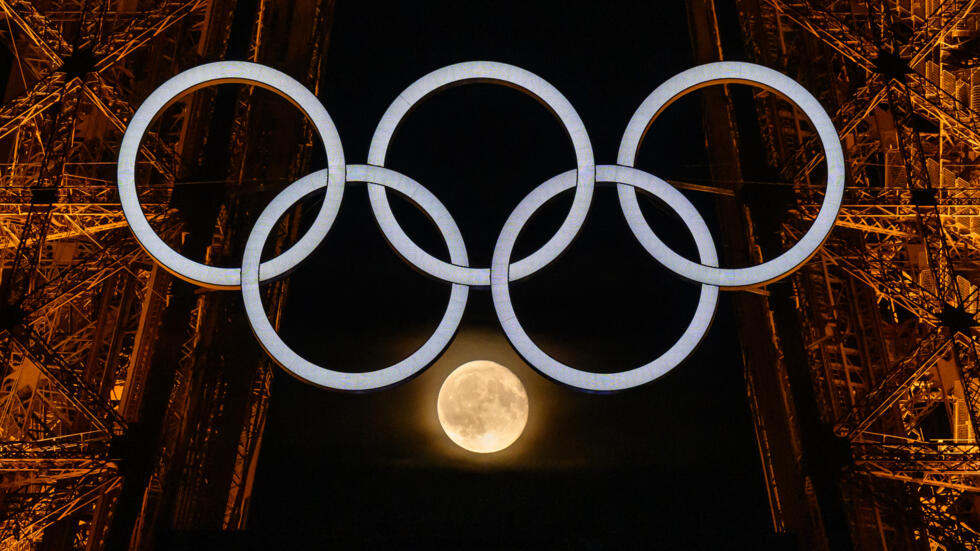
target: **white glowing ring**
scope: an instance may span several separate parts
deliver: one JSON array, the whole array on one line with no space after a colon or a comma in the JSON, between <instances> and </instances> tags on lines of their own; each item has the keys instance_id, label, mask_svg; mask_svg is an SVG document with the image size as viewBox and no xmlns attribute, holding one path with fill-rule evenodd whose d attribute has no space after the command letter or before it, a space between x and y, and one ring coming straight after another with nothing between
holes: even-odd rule
<instances>
[{"instance_id":1,"label":"white glowing ring","mask_svg":"<svg viewBox=\"0 0 980 551\"><path fill-rule=\"evenodd\" d=\"M518 320L510 299L508 270L511 254L518 235L528 220L545 202L574 185L574 172L570 171L550 180L533 190L515 209L505 223L494 249L491 266L491 293L497 316L508 339L520 355L532 366L547 377L564 384L589 391L604 392L627 389L647 383L665 374L682 362L693 352L709 329L716 307L719 290L716 286L703 284L694 316L682 335L672 347L658 358L640 367L631 370L608 374L583 371L565 365L546 354L529 337ZM599 165L597 169L597 182L613 182L640 188L656 196L676 212L689 229L695 241L701 261L710 266L717 266L717 253L706 224L697 210L683 194L656 176L633 168L613 165Z\"/></svg>"},{"instance_id":2,"label":"white glowing ring","mask_svg":"<svg viewBox=\"0 0 980 551\"><path fill-rule=\"evenodd\" d=\"M582 226L591 203L595 178L595 164L590 140L583 122L568 100L552 85L538 76L518 67L502 63L481 61L456 64L436 70L419 79L400 94L384 114L373 136L368 155L368 164L383 166L391 139L406 114L419 102L431 94L454 84L469 82L501 83L519 89L537 99L556 115L563 125L572 143L576 158L577 171L576 190L571 209L556 234L538 250L510 268L511 280L523 278L548 264L565 250ZM490 282L490 270L460 266L437 259L420 248L404 231L393 216L384 186L369 185L369 196L374 213L387 240L396 251L421 271L444 281L474 286L488 286Z\"/></svg>"},{"instance_id":3,"label":"white glowing ring","mask_svg":"<svg viewBox=\"0 0 980 551\"><path fill-rule=\"evenodd\" d=\"M673 102L689 92L711 85L729 83L741 83L755 85L784 96L798 107L807 115L817 132L825 152L827 167L827 184L823 203L811 227L797 243L778 257L758 265L744 268L726 269L696 263L680 256L659 240L639 213L639 206L634 188L626 185L618 186L619 198L632 230L652 255L667 268L688 280L725 287L748 287L768 283L786 276L808 260L819 248L832 230L841 205L845 182L845 169L843 151L832 121L815 97L794 80L766 67L742 62L718 62L698 66L678 74L657 87L643 102L630 121L622 139L617 161L620 165L633 166L637 152L645 132L660 113Z\"/></svg>"},{"instance_id":4,"label":"white glowing ring","mask_svg":"<svg viewBox=\"0 0 980 551\"><path fill-rule=\"evenodd\" d=\"M201 286L222 289L234 289L240 285L240 269L214 267L190 260L176 252L159 237L149 224L143 212L136 189L135 168L140 141L153 120L177 98L196 89L222 83L239 83L256 85L274 92L294 104L310 119L325 146L328 170L322 173L318 187L328 187L322 206L310 230L289 249L277 257L262 264L259 277L263 282L284 274L308 256L327 234L341 203L345 179L345 159L339 135L331 118L317 98L299 82L281 72L265 66L247 62L221 61L202 65L182 72L167 81L153 92L138 109L129 123L121 143L117 171L120 200L125 217L135 236L147 253L174 275Z\"/></svg>"},{"instance_id":5,"label":"white glowing ring","mask_svg":"<svg viewBox=\"0 0 980 551\"><path fill-rule=\"evenodd\" d=\"M379 370L362 373L340 372L321 367L303 358L286 345L269 321L264 309L259 288L259 266L262 250L269 235L279 218L302 198L322 188L321 182L325 171L319 171L298 180L280 192L264 210L250 233L244 252L241 270L241 290L248 319L256 336L267 353L283 368L298 378L320 387L350 391L367 391L387 387L407 379L425 368L441 354L453 337L461 321L468 295L469 287L453 283L447 308L433 335L414 353L397 364ZM362 165L349 165L347 169L348 182L363 181L389 187L410 199L434 221L446 242L452 263L463 266L467 265L467 256L461 233L446 209L431 192L409 178L384 168Z\"/></svg>"}]
</instances>

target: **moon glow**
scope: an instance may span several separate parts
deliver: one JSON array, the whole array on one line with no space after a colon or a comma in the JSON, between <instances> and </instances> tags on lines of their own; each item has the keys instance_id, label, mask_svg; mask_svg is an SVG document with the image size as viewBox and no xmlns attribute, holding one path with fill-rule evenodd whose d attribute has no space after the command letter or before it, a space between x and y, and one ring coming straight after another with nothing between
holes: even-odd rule
<instances>
[{"instance_id":1,"label":"moon glow","mask_svg":"<svg viewBox=\"0 0 980 551\"><path fill-rule=\"evenodd\" d=\"M438 418L443 429L452 441L466 450L478 453L491 453L505 449L518 439L525 427L528 417L528 397L523 385L518 377L506 367L491 361L478 360L466 363L455 369L445 380L439 392L437 403Z\"/></svg>"}]
</instances>

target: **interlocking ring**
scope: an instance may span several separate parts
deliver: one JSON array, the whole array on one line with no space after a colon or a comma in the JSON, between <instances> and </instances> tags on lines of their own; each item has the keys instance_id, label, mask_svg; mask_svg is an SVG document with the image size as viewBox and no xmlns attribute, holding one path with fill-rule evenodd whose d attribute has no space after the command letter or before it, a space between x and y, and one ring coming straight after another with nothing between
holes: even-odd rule
<instances>
[{"instance_id":1,"label":"interlocking ring","mask_svg":"<svg viewBox=\"0 0 980 551\"><path fill-rule=\"evenodd\" d=\"M468 286L453 283L447 308L433 335L413 354L395 365L379 370L363 373L340 372L318 366L301 357L285 344L268 319L261 301L259 267L261 253L269 234L281 216L304 197L322 188L322 170L298 180L279 193L260 215L246 243L241 270L241 288L247 316L255 334L263 347L275 361L296 377L318 386L337 390L360 391L384 388L410 378L437 359L455 334L463 315L469 291ZM409 198L435 222L447 245L452 263L467 266L467 256L461 232L448 211L430 191L408 177L384 168L365 165L351 165L346 168L348 181L361 181L389 187Z\"/></svg>"},{"instance_id":2,"label":"interlocking ring","mask_svg":"<svg viewBox=\"0 0 980 551\"><path fill-rule=\"evenodd\" d=\"M542 184L522 200L505 223L494 249L491 270L491 293L497 316L508 339L517 351L527 362L549 378L576 388L598 392L620 390L644 384L665 374L692 353L705 335L711 323L716 308L719 290L717 286L703 284L694 317L678 341L667 352L648 364L628 371L605 374L582 371L565 365L552 358L536 346L520 325L510 300L508 278L511 253L520 231L533 214L546 202L571 186L575 181L568 177L574 173L567 172ZM707 225L696 209L683 194L656 176L633 168L613 165L602 165L597 168L597 181L615 183L639 188L655 196L676 212L692 234L702 263L717 267L717 253ZM642 215L638 211L633 215L642 220Z\"/></svg>"},{"instance_id":3,"label":"interlocking ring","mask_svg":"<svg viewBox=\"0 0 980 551\"><path fill-rule=\"evenodd\" d=\"M814 255L831 231L839 211L845 184L845 168L842 148L832 121L817 99L794 80L766 67L742 62L716 62L688 69L667 80L646 98L632 117L621 141L617 163L624 166L633 166L637 152L645 132L660 113L675 101L690 92L714 84L732 83L753 84L782 95L800 108L813 124L824 149L827 166L827 184L824 201L811 227L796 244L776 258L755 266L735 269L726 269L695 263L680 256L660 241L641 217L634 187L618 185L619 200L633 232L643 243L650 254L671 271L688 280L731 288L755 286L775 281L790 274Z\"/></svg>"},{"instance_id":4,"label":"interlocking ring","mask_svg":"<svg viewBox=\"0 0 980 551\"><path fill-rule=\"evenodd\" d=\"M317 98L300 83L283 73L262 65L245 62L224 61L206 64L185 71L168 80L153 92L136 111L129 123L121 143L117 167L118 188L124 216L142 247L162 266L176 276L201 286L218 289L237 289L240 284L240 269L212 267L186 258L169 247L150 226L142 210L136 188L136 160L140 142L151 123L164 110L181 97L203 87L225 83L241 83L259 86L275 93L291 102L308 116L324 144L329 170L323 184L327 189L322 206L309 231L289 249L274 259L262 264L260 280L266 281L285 274L310 255L326 236L339 209L344 188L346 166L340 138L332 119Z\"/></svg>"},{"instance_id":5,"label":"interlocking ring","mask_svg":"<svg viewBox=\"0 0 980 551\"><path fill-rule=\"evenodd\" d=\"M217 62L190 69L165 82L138 109L125 133L120 150L118 173L120 198L125 215L138 241L157 262L179 277L199 285L222 289L240 288L249 322L261 345L273 359L294 376L320 387L351 391L365 391L391 386L412 377L437 359L459 328L470 287L490 287L493 303L504 332L518 353L546 377L575 388L600 392L626 389L648 383L673 369L693 352L711 325L720 289L758 286L791 274L815 253L831 231L841 204L844 185L843 152L832 123L818 101L795 81L770 69L749 63L727 62L707 64L682 72L655 89L634 114L621 141L617 165L595 165L590 140L581 119L564 96L540 77L514 66L491 62L464 62L437 70L416 81L397 97L385 113L372 138L367 165L346 165L339 136L326 110L308 90L287 75L264 66L245 62ZM684 94L708 85L731 82L754 84L787 97L810 118L823 145L827 161L828 179L824 201L813 224L801 240L777 258L749 268L719 269L717 255L707 224L685 196L658 177L632 167L645 131L665 108ZM135 163L140 140L156 116L176 99L196 88L224 82L253 84L272 90L300 108L312 121L326 148L328 167L291 183L264 209L248 237L240 269L211 267L188 259L167 246L150 227L141 209L135 185ZM605 374L582 371L558 362L540 349L523 330L510 300L509 285L546 267L568 247L584 223L596 182L617 184L620 203L632 232L646 251L678 276L702 284L694 316L678 341L657 359L635 369ZM283 275L309 256L325 237L335 219L347 182L366 182L373 212L393 249L420 271L451 284L449 305L434 333L416 352L395 365L367 373L340 372L319 366L299 356L284 343L264 313L259 284ZM421 100L449 85L468 82L500 83L520 89L545 104L562 123L574 146L577 168L555 176L530 192L510 215L496 241L490 268L470 268L462 235L450 212L428 189L405 175L383 167L390 140L404 116ZM686 260L668 247L653 233L638 207L636 187L656 197L677 213L694 238L701 263ZM575 189L572 208L556 234L536 252L512 264L513 245L526 222L545 202L570 189ZM305 196L325 189L325 200L309 231L294 245L273 260L261 262L261 251L278 218ZM408 237L395 219L387 199L387 187L404 195L434 221L449 249L449 263L431 256Z\"/></svg>"},{"instance_id":6,"label":"interlocking ring","mask_svg":"<svg viewBox=\"0 0 980 551\"><path fill-rule=\"evenodd\" d=\"M555 88L541 78L523 69L502 63L484 62L470 62L448 66L432 72L415 82L399 95L383 116L373 136L368 155L368 164L383 166L391 139L406 114L419 102L434 93L456 83L477 82L499 83L517 88L542 102L561 122L573 144L577 167L575 195L571 209L556 234L537 251L513 266L510 271L512 280L520 279L541 269L560 255L572 241L584 223L592 199L595 177L595 167L591 144L583 122L566 98ZM369 185L369 195L372 207L381 228L392 247L409 262L421 271L444 281L484 287L490 285L490 270L473 268L446 263L428 254L406 235L393 216L384 187L377 185Z\"/></svg>"}]
</instances>

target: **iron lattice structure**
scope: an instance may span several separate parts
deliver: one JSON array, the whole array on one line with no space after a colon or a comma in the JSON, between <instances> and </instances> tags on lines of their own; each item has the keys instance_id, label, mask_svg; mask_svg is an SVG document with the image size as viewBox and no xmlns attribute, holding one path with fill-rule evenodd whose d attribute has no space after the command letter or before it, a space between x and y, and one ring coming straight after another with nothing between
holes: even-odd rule
<instances>
[{"instance_id":1,"label":"iron lattice structure","mask_svg":"<svg viewBox=\"0 0 980 551\"><path fill-rule=\"evenodd\" d=\"M214 335L216 326L228 323L230 302L214 294L194 294L157 267L126 230L115 187L115 160L124 127L142 99L166 79L187 68L229 56L273 64L316 90L332 12L332 2L315 0L288 2L213 0L0 0L0 35L10 63L0 114L0 493L0 549L150 549L161 531L244 528L268 399L271 365L254 354L248 359ZM287 107L252 101L250 86L228 91L205 90L185 97L163 113L143 143L138 170L145 213L163 237L181 251L215 263L238 255L234 244L244 214L265 202L265 186L249 184L242 166L246 155L253 170L294 177L306 172L313 141L308 128L286 134L282 151L261 144ZM265 290L274 322L286 291L283 283ZM278 244L296 229L295 216L281 224ZM186 224L188 210L203 208L203 223ZM205 156L224 161L204 163Z\"/></svg>"},{"instance_id":2,"label":"iron lattice structure","mask_svg":"<svg viewBox=\"0 0 980 551\"><path fill-rule=\"evenodd\" d=\"M792 277L782 298L771 297L771 327L783 382L780 397L761 398L749 372L751 399L782 401L788 429L756 417L776 530L800 533L807 549L834 549L844 545L863 550L980 549L980 429L980 336L977 317L980 298L980 9L976 0L833 1L739 0L737 6L748 58L787 73L813 92L831 114L845 149L849 169L847 187L838 226L819 254ZM792 190L789 216L780 218L777 249L795 241L807 228L822 200L823 157L808 121L795 108L763 90L753 94L768 162ZM781 430L790 449L777 450L768 439ZM795 511L789 503L797 493L805 496ZM820 485L827 475L834 479L832 490ZM823 434L808 446L806 432ZM777 300L790 304L781 315ZM819 418L807 429L807 415ZM787 461L793 465L788 471L777 465Z\"/></svg>"}]
</instances>

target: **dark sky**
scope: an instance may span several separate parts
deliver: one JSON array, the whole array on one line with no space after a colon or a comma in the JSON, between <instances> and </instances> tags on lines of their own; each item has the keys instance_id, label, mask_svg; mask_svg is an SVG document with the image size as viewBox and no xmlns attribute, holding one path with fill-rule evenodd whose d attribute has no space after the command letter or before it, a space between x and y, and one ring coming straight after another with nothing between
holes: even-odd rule
<instances>
[{"instance_id":1,"label":"dark sky","mask_svg":"<svg viewBox=\"0 0 980 551\"><path fill-rule=\"evenodd\" d=\"M595 549L759 549L771 545L767 503L748 409L730 300L724 294L713 328L697 353L670 374L641 388L610 395L586 394L548 381L520 360L500 331L487 290L473 290L459 334L440 360L414 380L384 391L353 396L321 390L277 372L250 517L250 535L257 541L340 548ZM371 135L387 105L412 81L443 65L470 60L499 60L531 70L556 86L574 105L588 128L597 164L613 164L621 135L633 111L658 84L693 64L684 2L484 2L375 2L338 0L320 96L337 124L349 163L365 163ZM675 278L645 253L628 230L612 188L599 188L581 235L558 261L512 288L515 307L527 331L551 355L582 370L619 371L645 363L671 346L694 311L698 287ZM506 87L478 84L444 90L411 113L393 141L387 166L419 181L443 201L460 225L472 264L486 267L503 221L526 193L549 177L574 167L573 149L556 118L529 97ZM373 220L363 185L349 186L337 223L314 257L294 273L282 333L287 343L311 360L341 371L375 370L403 358L428 338L443 312L450 288L413 270L389 248ZM512 448L489 456L471 454L453 446L438 426L434 404L440 383L457 365L477 358L497 361L513 369L528 389L531 413L526 432ZM671 107L649 132L636 165L664 178L706 182L708 174L697 94ZM546 242L567 213L572 194L564 194L534 218L518 241L517 257ZM433 254L447 257L434 228L408 202L391 198L409 234ZM651 200L644 200L649 222L684 255L694 249L681 224ZM688 194L714 229L712 198Z\"/></svg>"}]
</instances>

